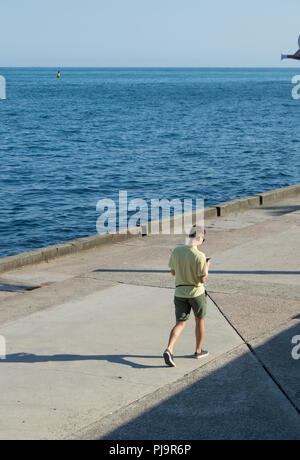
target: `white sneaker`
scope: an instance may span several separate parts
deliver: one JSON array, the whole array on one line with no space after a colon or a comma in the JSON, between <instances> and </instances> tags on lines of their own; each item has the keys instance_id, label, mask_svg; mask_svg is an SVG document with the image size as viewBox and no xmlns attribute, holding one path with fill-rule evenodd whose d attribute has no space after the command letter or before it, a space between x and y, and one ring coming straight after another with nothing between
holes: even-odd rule
<instances>
[{"instance_id":1,"label":"white sneaker","mask_svg":"<svg viewBox=\"0 0 300 460\"><path fill-rule=\"evenodd\" d=\"M176 365L174 361L173 356L170 352L169 350L166 350L163 355L166 365L170 367L176 367Z\"/></svg>"},{"instance_id":2,"label":"white sneaker","mask_svg":"<svg viewBox=\"0 0 300 460\"><path fill-rule=\"evenodd\" d=\"M201 353L197 353L197 351L194 355L194 358L197 359L201 359L206 357L209 356L209 352L204 350L203 349Z\"/></svg>"}]
</instances>

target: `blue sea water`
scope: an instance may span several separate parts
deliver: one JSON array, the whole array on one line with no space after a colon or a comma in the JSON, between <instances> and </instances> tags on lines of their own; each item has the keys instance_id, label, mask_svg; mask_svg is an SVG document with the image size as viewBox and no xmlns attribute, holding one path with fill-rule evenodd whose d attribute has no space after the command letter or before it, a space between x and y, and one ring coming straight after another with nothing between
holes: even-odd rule
<instances>
[{"instance_id":1,"label":"blue sea water","mask_svg":"<svg viewBox=\"0 0 300 460\"><path fill-rule=\"evenodd\" d=\"M56 69L0 69L7 82L7 100L0 100L0 203L0 258L5 256L72 239L95 234L97 217L96 204L102 198L118 199L119 190L127 190L129 197L149 200L153 198L205 198L207 206L300 182L300 101L292 98L292 77L300 73L297 69L95 69L72 68L63 69L61 81L56 79Z\"/></svg>"}]
</instances>

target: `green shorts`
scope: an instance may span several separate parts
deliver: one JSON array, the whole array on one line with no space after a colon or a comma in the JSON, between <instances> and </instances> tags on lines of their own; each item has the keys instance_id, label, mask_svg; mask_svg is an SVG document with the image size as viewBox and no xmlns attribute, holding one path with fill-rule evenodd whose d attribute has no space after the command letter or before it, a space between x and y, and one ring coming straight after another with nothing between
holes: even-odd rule
<instances>
[{"instance_id":1,"label":"green shorts","mask_svg":"<svg viewBox=\"0 0 300 460\"><path fill-rule=\"evenodd\" d=\"M193 309L194 314L196 318L200 318L201 319L205 318L206 314L207 304L206 295L205 293L200 296L195 298L185 298L175 297L174 301L175 305L176 317L177 322L184 322L189 320L191 311Z\"/></svg>"}]
</instances>

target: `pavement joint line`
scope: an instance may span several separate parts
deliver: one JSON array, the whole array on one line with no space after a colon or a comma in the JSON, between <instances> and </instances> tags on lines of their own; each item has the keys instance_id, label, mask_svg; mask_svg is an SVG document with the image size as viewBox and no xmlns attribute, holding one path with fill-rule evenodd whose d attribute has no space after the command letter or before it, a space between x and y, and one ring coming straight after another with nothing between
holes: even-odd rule
<instances>
[{"instance_id":1,"label":"pavement joint line","mask_svg":"<svg viewBox=\"0 0 300 460\"><path fill-rule=\"evenodd\" d=\"M132 282L133 283L122 281L104 278L96 278L90 277L78 276L74 278L77 279L90 279L96 281L102 282L104 281L113 283L116 285L118 284L130 286L137 286L150 287L164 289L174 289L173 287L169 287L153 285L136 284Z\"/></svg>"},{"instance_id":2,"label":"pavement joint line","mask_svg":"<svg viewBox=\"0 0 300 460\"><path fill-rule=\"evenodd\" d=\"M115 280L104 278L96 278L85 276L77 276L73 278L76 279L90 279L103 282L103 281L110 282L117 284L125 285L130 286L140 286L152 288L167 289L172 290L170 289L174 289L174 287L163 286L143 284L137 284L129 282Z\"/></svg>"},{"instance_id":3,"label":"pavement joint line","mask_svg":"<svg viewBox=\"0 0 300 460\"><path fill-rule=\"evenodd\" d=\"M282 386L273 375L272 373L267 367L255 351L255 350L250 343L249 343L232 323L230 320L224 313L220 307L216 302L210 295L208 291L206 291L208 296L229 324L239 336L244 343L248 348L251 353L262 367L267 374L275 384L277 387L289 402L299 415L300 415L300 409L294 402Z\"/></svg>"},{"instance_id":4,"label":"pavement joint line","mask_svg":"<svg viewBox=\"0 0 300 460\"><path fill-rule=\"evenodd\" d=\"M88 276L78 275L71 279L90 279L96 281L102 281L111 282L111 280L109 280L104 278L100 278ZM116 283L116 281L112 281L114 282Z\"/></svg>"},{"instance_id":5,"label":"pavement joint line","mask_svg":"<svg viewBox=\"0 0 300 460\"><path fill-rule=\"evenodd\" d=\"M130 286L139 286L152 288L163 289L174 290L174 287L160 286L156 285L152 285L136 284L132 282L132 283L125 282L121 281L118 281L118 285L119 284Z\"/></svg>"},{"instance_id":6,"label":"pavement joint line","mask_svg":"<svg viewBox=\"0 0 300 460\"><path fill-rule=\"evenodd\" d=\"M132 283L125 282L119 281L113 281L116 283L121 285L132 286L152 288L163 289L173 290L174 289L173 287L161 286L156 285L152 285L136 284L132 282ZM105 279L101 279L102 282Z\"/></svg>"}]
</instances>

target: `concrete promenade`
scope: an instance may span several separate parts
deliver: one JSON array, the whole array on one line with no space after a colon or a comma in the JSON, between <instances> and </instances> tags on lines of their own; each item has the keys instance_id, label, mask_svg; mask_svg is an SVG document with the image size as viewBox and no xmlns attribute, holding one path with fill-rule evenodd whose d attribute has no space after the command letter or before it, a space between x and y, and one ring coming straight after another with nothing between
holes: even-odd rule
<instances>
[{"instance_id":1,"label":"concrete promenade","mask_svg":"<svg viewBox=\"0 0 300 460\"><path fill-rule=\"evenodd\" d=\"M0 360L0 439L137 439L166 440L223 439L300 439L300 360L292 359L300 355L291 340L300 335L300 194L294 196L271 202L239 212L226 212L226 205L220 216L206 219L207 241L201 249L213 259L207 287L210 296L205 347L211 355L200 362L191 358L195 350L194 323L191 319L177 345L175 353L177 368L167 368L161 358L175 320L173 303L174 281L167 268L171 250L185 241L181 236L148 236L113 242L88 250L0 274L0 335L6 339L6 360Z\"/></svg>"}]
</instances>

